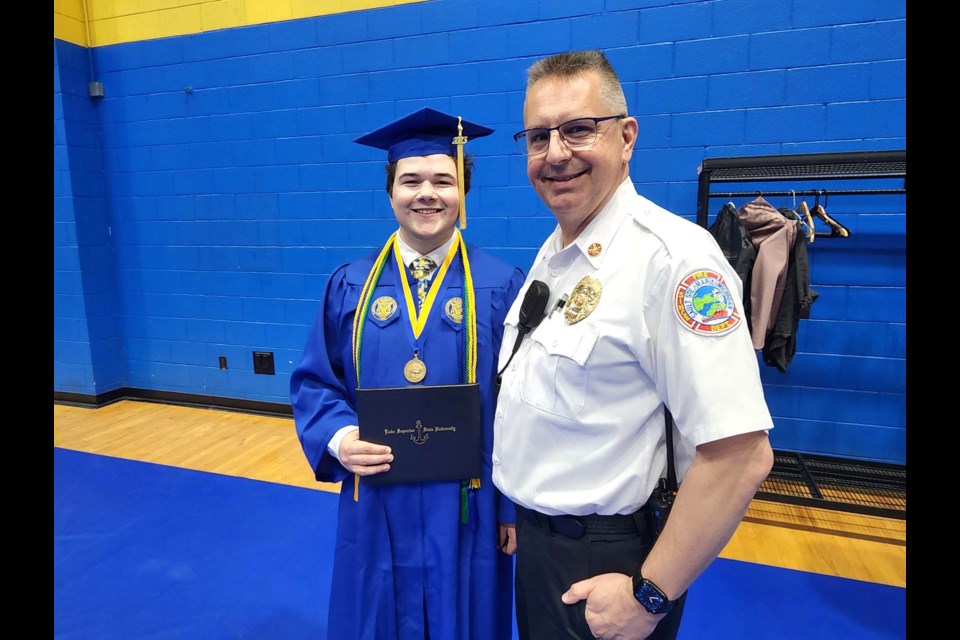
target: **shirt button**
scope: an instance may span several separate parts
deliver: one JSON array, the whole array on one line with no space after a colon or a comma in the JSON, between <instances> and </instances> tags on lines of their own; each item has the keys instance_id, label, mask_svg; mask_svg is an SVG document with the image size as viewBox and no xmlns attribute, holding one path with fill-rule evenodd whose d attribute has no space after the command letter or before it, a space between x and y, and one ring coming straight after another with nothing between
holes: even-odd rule
<instances>
[{"instance_id":1,"label":"shirt button","mask_svg":"<svg viewBox=\"0 0 960 640\"><path fill-rule=\"evenodd\" d=\"M554 340L551 345L555 347L559 345L559 340Z\"/></svg>"},{"instance_id":2,"label":"shirt button","mask_svg":"<svg viewBox=\"0 0 960 640\"><path fill-rule=\"evenodd\" d=\"M496 415L497 419L502 419L503 414L502 411L497 411Z\"/></svg>"},{"instance_id":3,"label":"shirt button","mask_svg":"<svg viewBox=\"0 0 960 640\"><path fill-rule=\"evenodd\" d=\"M558 277L560 274L560 270L556 269L554 269L551 271L551 275L554 277Z\"/></svg>"}]
</instances>

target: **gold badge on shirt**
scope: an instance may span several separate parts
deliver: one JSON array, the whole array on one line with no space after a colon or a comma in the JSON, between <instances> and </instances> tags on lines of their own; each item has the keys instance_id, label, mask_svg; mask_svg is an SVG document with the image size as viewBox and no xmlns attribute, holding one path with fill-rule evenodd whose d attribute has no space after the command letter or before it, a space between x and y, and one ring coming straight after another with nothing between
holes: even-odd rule
<instances>
[{"instance_id":1,"label":"gold badge on shirt","mask_svg":"<svg viewBox=\"0 0 960 640\"><path fill-rule=\"evenodd\" d=\"M373 301L371 308L371 312L375 318L381 321L384 321L391 317L398 309L398 304L396 300L389 296L381 296Z\"/></svg>"},{"instance_id":2,"label":"gold badge on shirt","mask_svg":"<svg viewBox=\"0 0 960 640\"><path fill-rule=\"evenodd\" d=\"M602 250L602 245L599 243L592 243L588 248L588 252L589 256L594 257L598 256Z\"/></svg>"},{"instance_id":3,"label":"gold badge on shirt","mask_svg":"<svg viewBox=\"0 0 960 640\"><path fill-rule=\"evenodd\" d=\"M453 323L462 323L463 319L463 300L458 296L447 301L444 307L445 314Z\"/></svg>"},{"instance_id":4,"label":"gold badge on shirt","mask_svg":"<svg viewBox=\"0 0 960 640\"><path fill-rule=\"evenodd\" d=\"M564 308L564 316L567 324L574 324L586 318L596 307L600 299L602 288L600 281L586 276L577 283Z\"/></svg>"}]
</instances>

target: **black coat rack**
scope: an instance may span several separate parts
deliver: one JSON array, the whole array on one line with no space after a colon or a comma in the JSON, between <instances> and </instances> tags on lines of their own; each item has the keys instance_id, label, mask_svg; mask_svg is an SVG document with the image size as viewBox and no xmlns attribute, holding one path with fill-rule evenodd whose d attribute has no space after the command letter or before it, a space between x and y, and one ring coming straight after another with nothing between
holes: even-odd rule
<instances>
[{"instance_id":1,"label":"black coat rack","mask_svg":"<svg viewBox=\"0 0 960 640\"><path fill-rule=\"evenodd\" d=\"M906 194L906 150L705 158L700 171L698 189L697 223L708 228L710 199L765 196L802 196ZM775 450L774 468L756 496L763 499L902 519L906 517L906 466L847 460ZM721 192L712 189L720 183L814 182L863 179L903 180L902 186L879 189L825 189ZM820 485L833 487L832 493L821 492Z\"/></svg>"},{"instance_id":2,"label":"black coat rack","mask_svg":"<svg viewBox=\"0 0 960 640\"><path fill-rule=\"evenodd\" d=\"M903 179L902 187L878 189L822 189L775 191L762 191L763 195L778 196L863 195L906 194L906 150L851 152L706 158L701 165L698 186L697 224L706 228L708 224L710 199L756 196L761 193L757 191L720 192L711 190L718 183L730 183L824 181L871 179Z\"/></svg>"}]
</instances>

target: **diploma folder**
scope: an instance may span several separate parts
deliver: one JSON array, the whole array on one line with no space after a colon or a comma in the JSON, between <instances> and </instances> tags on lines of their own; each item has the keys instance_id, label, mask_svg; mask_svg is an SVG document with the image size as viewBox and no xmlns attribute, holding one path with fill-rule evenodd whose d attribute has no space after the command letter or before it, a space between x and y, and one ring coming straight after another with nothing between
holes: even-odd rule
<instances>
[{"instance_id":1,"label":"diploma folder","mask_svg":"<svg viewBox=\"0 0 960 640\"><path fill-rule=\"evenodd\" d=\"M460 385L417 386L356 390L356 397L360 439L390 446L394 457L390 470L384 473L361 477L363 484L376 485L467 480L481 477L482 463L482 428L479 384L458 384Z\"/></svg>"}]
</instances>

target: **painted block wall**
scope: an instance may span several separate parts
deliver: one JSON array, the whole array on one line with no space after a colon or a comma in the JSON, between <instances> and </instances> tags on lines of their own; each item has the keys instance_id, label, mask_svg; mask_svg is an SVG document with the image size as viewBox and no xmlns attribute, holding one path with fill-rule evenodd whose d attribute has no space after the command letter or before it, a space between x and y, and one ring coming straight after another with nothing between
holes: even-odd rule
<instances>
[{"instance_id":1,"label":"painted block wall","mask_svg":"<svg viewBox=\"0 0 960 640\"><path fill-rule=\"evenodd\" d=\"M54 40L54 366L55 390L70 393L94 395L124 386L125 361L121 336L116 327L119 316L119 293L114 280L116 269L102 165L102 152L96 108L89 100L87 87L89 63L86 50L64 42Z\"/></svg>"},{"instance_id":2,"label":"painted block wall","mask_svg":"<svg viewBox=\"0 0 960 640\"><path fill-rule=\"evenodd\" d=\"M288 384L327 278L338 265L377 248L395 226L384 189L383 157L352 142L355 137L426 105L492 126L496 134L469 143L478 165L468 199L468 240L525 269L555 221L531 189L510 135L521 128L524 72L540 56L577 48L604 48L624 83L630 112L640 120L640 136L630 173L640 192L679 215L695 220L698 165L707 157L905 149L905 0L820 1L730 0L687 2L609 0L532 2L438 0L147 39L149 16L140 16L138 40L92 48L93 72L104 85L105 98L64 100L59 125L95 115L87 135L99 138L102 199L90 198L97 224L87 240L74 238L78 201L55 191L56 249L55 300L55 339L59 346L73 330L76 354L55 353L55 390L102 394L110 385L288 404ZM771 434L775 448L904 464L906 444L906 204L903 196L834 197L827 210L853 232L848 240L818 239L809 248L812 286L821 296L798 331L798 352L785 375L760 364L776 428ZM83 305L114 321L111 339L97 341L76 316ZM276 376L253 374L252 351L274 351ZM86 157L80 165L55 164L55 188L88 165ZM99 298L79 284L92 268L94 283L112 290ZM70 67L61 52L55 73L55 97ZM81 60L88 50L54 39L59 51ZM71 155L74 144L55 142L55 158ZM89 267L78 258L86 251L99 260ZM114 364L98 376L94 361ZM218 356L227 357L228 369L218 369Z\"/></svg>"}]
</instances>

